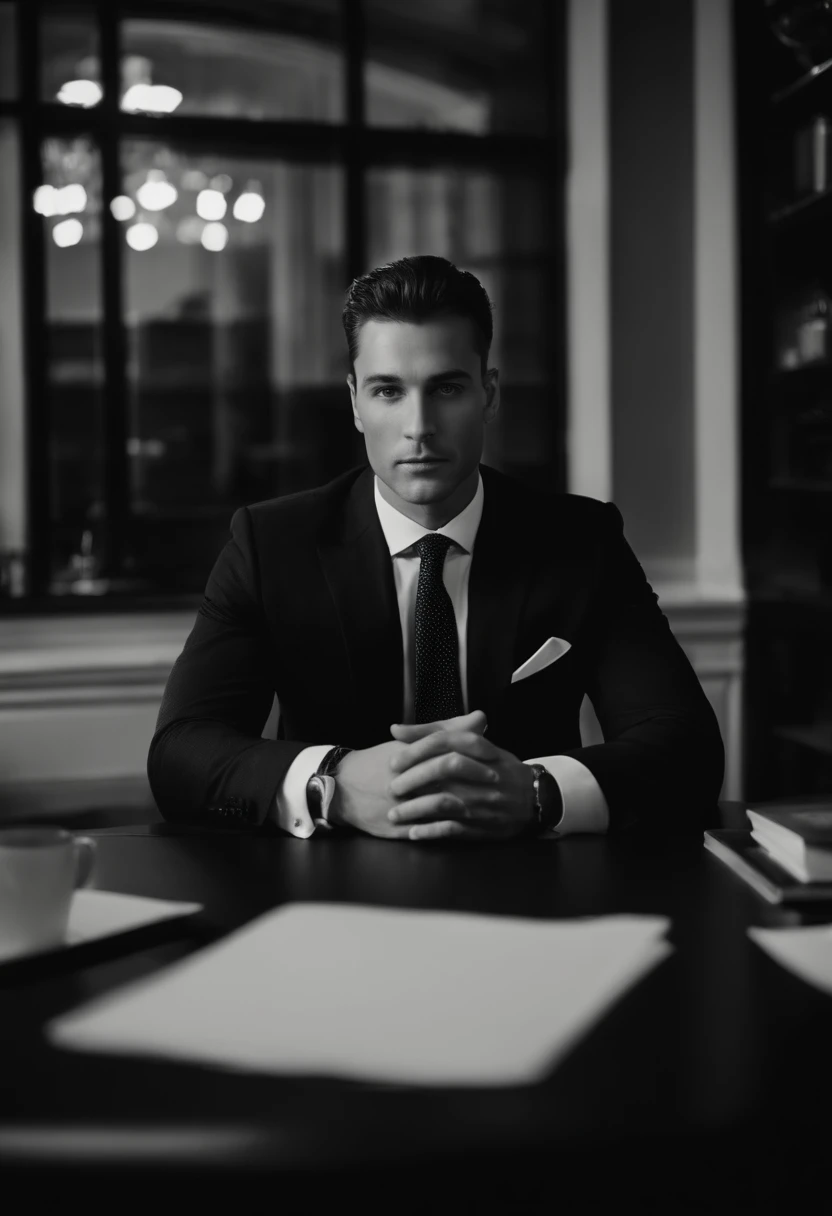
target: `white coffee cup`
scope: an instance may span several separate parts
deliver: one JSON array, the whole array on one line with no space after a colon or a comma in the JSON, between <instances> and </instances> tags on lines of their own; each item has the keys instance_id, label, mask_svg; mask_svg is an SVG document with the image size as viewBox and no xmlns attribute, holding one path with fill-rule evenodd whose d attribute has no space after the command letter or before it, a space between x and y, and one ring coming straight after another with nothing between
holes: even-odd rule
<instances>
[{"instance_id":1,"label":"white coffee cup","mask_svg":"<svg viewBox=\"0 0 832 1216\"><path fill-rule=\"evenodd\" d=\"M0 961L56 947L64 943L72 898L76 888L87 885L92 875L96 845L94 840L57 827L19 826L0 829Z\"/></svg>"}]
</instances>

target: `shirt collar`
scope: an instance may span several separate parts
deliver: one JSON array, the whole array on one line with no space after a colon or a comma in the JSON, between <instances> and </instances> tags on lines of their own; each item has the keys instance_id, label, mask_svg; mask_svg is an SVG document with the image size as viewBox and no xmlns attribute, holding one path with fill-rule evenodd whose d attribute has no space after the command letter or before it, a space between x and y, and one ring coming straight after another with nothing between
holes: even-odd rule
<instances>
[{"instance_id":1,"label":"shirt collar","mask_svg":"<svg viewBox=\"0 0 832 1216\"><path fill-rule=\"evenodd\" d=\"M375 503L379 519L391 556L396 556L416 543L431 531L406 516L391 505L382 497L379 487L379 479L375 475L374 482ZM471 502L455 517L436 531L450 538L466 553L472 552L483 510L484 494L482 477L479 473L477 488Z\"/></svg>"}]
</instances>

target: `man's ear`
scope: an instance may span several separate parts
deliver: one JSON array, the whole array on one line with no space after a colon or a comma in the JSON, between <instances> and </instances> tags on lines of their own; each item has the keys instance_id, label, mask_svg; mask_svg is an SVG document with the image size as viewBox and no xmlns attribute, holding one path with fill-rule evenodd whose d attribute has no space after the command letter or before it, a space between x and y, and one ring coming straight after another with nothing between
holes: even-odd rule
<instances>
[{"instance_id":1,"label":"man's ear","mask_svg":"<svg viewBox=\"0 0 832 1216\"><path fill-rule=\"evenodd\" d=\"M486 401L484 413L484 420L489 423L498 412L500 404L499 377L499 372L497 368L489 368L482 379L486 395Z\"/></svg>"},{"instance_id":2,"label":"man's ear","mask_svg":"<svg viewBox=\"0 0 832 1216\"><path fill-rule=\"evenodd\" d=\"M349 373L347 377L347 382L349 389L355 428L363 434L364 429L363 424L359 416L356 404L356 382L354 373Z\"/></svg>"}]
</instances>

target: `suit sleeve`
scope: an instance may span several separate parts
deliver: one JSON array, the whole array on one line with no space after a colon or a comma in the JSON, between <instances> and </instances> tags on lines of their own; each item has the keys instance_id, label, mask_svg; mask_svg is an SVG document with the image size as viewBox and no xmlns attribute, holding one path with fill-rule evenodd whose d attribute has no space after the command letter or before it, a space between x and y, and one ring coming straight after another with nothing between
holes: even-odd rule
<instances>
[{"instance_id":1,"label":"suit sleeve","mask_svg":"<svg viewBox=\"0 0 832 1216\"><path fill-rule=\"evenodd\" d=\"M277 795L292 762L307 743L267 740L261 737L275 695L265 619L261 607L258 570L248 509L240 508L231 519L231 537L214 565L193 627L167 681L148 758L148 778L160 812L168 820L255 826L274 820Z\"/></svg>"},{"instance_id":2,"label":"suit sleeve","mask_svg":"<svg viewBox=\"0 0 832 1216\"><path fill-rule=\"evenodd\" d=\"M609 807L610 831L656 827L664 832L713 826L714 813L724 774L724 749L715 714L684 651L676 640L637 559L623 535L623 519L614 504L605 504L599 570L584 645L588 692L604 735L604 743L568 751L595 776Z\"/></svg>"}]
</instances>

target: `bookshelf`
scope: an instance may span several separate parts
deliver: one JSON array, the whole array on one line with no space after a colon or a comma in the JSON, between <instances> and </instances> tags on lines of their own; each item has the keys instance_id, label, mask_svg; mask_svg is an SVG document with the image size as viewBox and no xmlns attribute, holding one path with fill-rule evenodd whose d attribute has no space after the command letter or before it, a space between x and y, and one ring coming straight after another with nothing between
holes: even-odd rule
<instances>
[{"instance_id":1,"label":"bookshelf","mask_svg":"<svg viewBox=\"0 0 832 1216\"><path fill-rule=\"evenodd\" d=\"M832 60L828 46L787 47L775 34L774 21L795 22L798 5L736 2L734 6L740 246L743 546L747 594L746 675L744 786L747 800L832 793L832 240Z\"/></svg>"}]
</instances>

